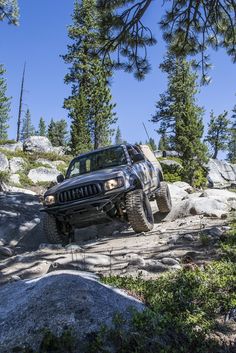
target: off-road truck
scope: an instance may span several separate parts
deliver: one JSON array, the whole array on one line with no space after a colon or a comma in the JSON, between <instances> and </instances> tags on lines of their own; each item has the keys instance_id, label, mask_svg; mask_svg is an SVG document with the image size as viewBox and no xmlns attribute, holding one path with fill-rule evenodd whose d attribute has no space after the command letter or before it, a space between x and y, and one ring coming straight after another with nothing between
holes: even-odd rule
<instances>
[{"instance_id":1,"label":"off-road truck","mask_svg":"<svg viewBox=\"0 0 236 353\"><path fill-rule=\"evenodd\" d=\"M42 222L43 228L49 242L54 243L67 243L76 229L118 218L129 222L134 231L138 233L152 230L154 223L153 213L150 204L150 200L156 200L160 212L167 213L171 210L171 199L168 186L164 181L161 166L148 146L142 145L121 144L100 149L80 155L72 160L64 177L61 173L57 178L58 184L48 190L44 196L44 206L42 210Z\"/></svg>"}]
</instances>

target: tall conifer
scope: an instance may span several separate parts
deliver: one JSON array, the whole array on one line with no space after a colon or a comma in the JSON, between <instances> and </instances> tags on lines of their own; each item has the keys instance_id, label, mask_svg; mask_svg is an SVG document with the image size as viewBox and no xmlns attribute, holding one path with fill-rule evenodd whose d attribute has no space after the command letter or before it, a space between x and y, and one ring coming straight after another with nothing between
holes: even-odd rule
<instances>
[{"instance_id":1,"label":"tall conifer","mask_svg":"<svg viewBox=\"0 0 236 353\"><path fill-rule=\"evenodd\" d=\"M96 5L96 0L82 0L80 4L76 1L74 9L73 20L73 24L68 29L69 38L72 40L72 44L68 45L68 52L64 57L65 62L71 65L69 72L65 78L65 83L72 85L72 91L70 97L66 98L63 106L69 111L69 115L71 119L71 148L74 153L80 153L109 144L112 132L111 126L116 120L113 112L114 104L111 103L111 95L108 83L110 73L102 60L94 51L98 51L100 44L99 40L98 27L99 20Z\"/></svg>"},{"instance_id":2,"label":"tall conifer","mask_svg":"<svg viewBox=\"0 0 236 353\"><path fill-rule=\"evenodd\" d=\"M208 125L208 129L207 134L205 141L209 144L212 151L212 158L215 159L217 158L219 151L223 151L227 149L228 145L229 137L229 126L230 122L228 118L227 117L228 112L225 112L217 116L214 115L213 111L211 111L210 117L210 121Z\"/></svg>"},{"instance_id":3,"label":"tall conifer","mask_svg":"<svg viewBox=\"0 0 236 353\"><path fill-rule=\"evenodd\" d=\"M21 140L23 141L28 138L34 135L35 133L35 129L32 123L31 118L31 114L29 109L27 109L25 116L23 120L21 134Z\"/></svg>"},{"instance_id":4,"label":"tall conifer","mask_svg":"<svg viewBox=\"0 0 236 353\"><path fill-rule=\"evenodd\" d=\"M5 70L1 64L0 66L0 140L4 140L7 139L7 134L8 124L10 109L10 99L6 95L7 86L6 81L4 77Z\"/></svg>"},{"instance_id":5,"label":"tall conifer","mask_svg":"<svg viewBox=\"0 0 236 353\"><path fill-rule=\"evenodd\" d=\"M196 185L204 179L205 170L204 165L207 160L206 153L207 149L201 140L203 135L204 129L202 119L203 109L197 105L196 100L197 86L196 82L197 78L196 74L191 71L191 64L187 62L184 58L177 58L169 53L161 68L166 73L168 78L168 86L166 91L160 98L156 105L156 114L153 116L152 121L160 124L159 131L163 136L163 133L168 134L172 147L182 156L183 172L183 179L193 185Z\"/></svg>"}]
</instances>

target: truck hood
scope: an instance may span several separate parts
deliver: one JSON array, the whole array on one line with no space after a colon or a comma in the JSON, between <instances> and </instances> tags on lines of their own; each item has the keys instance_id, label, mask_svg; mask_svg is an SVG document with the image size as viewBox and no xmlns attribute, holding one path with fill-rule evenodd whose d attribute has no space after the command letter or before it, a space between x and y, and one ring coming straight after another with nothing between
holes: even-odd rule
<instances>
[{"instance_id":1,"label":"truck hood","mask_svg":"<svg viewBox=\"0 0 236 353\"><path fill-rule=\"evenodd\" d=\"M58 184L46 191L45 196L55 194L59 191L61 191L72 188L77 186L91 183L96 182L104 181L118 177L122 177L126 178L130 173L131 167L127 165L123 166L108 168L96 171L76 177L64 180L62 183Z\"/></svg>"}]
</instances>

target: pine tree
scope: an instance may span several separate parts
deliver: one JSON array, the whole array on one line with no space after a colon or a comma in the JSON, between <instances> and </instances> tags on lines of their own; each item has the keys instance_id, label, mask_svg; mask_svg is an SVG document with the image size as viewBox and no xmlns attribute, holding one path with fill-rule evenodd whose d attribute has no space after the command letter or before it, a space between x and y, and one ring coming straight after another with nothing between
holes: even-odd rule
<instances>
[{"instance_id":1,"label":"pine tree","mask_svg":"<svg viewBox=\"0 0 236 353\"><path fill-rule=\"evenodd\" d=\"M40 119L38 129L38 135L41 136L46 136L47 134L47 129L45 121L42 116L41 118L40 116Z\"/></svg>"},{"instance_id":2,"label":"pine tree","mask_svg":"<svg viewBox=\"0 0 236 353\"><path fill-rule=\"evenodd\" d=\"M22 128L21 133L21 140L23 141L28 138L34 135L35 135L35 129L33 125L32 126L30 110L28 108L25 115L25 116L23 120Z\"/></svg>"},{"instance_id":3,"label":"pine tree","mask_svg":"<svg viewBox=\"0 0 236 353\"><path fill-rule=\"evenodd\" d=\"M146 144L150 146L150 147L153 151L157 150L157 147L154 139L152 138L150 138L149 141L146 141Z\"/></svg>"},{"instance_id":4,"label":"pine tree","mask_svg":"<svg viewBox=\"0 0 236 353\"><path fill-rule=\"evenodd\" d=\"M158 150L162 151L166 151L171 149L170 144L169 138L167 136L165 132L164 132L160 134L162 135L161 136L158 144Z\"/></svg>"},{"instance_id":5,"label":"pine tree","mask_svg":"<svg viewBox=\"0 0 236 353\"><path fill-rule=\"evenodd\" d=\"M120 127L118 127L116 131L115 140L115 144L122 144L123 142L122 136L121 133Z\"/></svg>"},{"instance_id":6,"label":"pine tree","mask_svg":"<svg viewBox=\"0 0 236 353\"><path fill-rule=\"evenodd\" d=\"M157 43L153 37L152 30L148 25L147 18L144 23L144 17L148 17L147 13L151 11L155 13L165 40L177 56L198 55L200 64L202 69L202 76L203 82L209 82L207 71L209 64L208 56L206 50L210 47L214 49L221 48L226 49L228 55L236 62L235 10L235 1L223 0L193 1L174 0L162 2L162 11L163 15L160 22L158 18L160 12L155 5L159 1L147 0L136 1L132 0L98 0L98 5L102 20L101 27L102 29L101 34L104 45L103 50L105 56L110 57L111 52L113 60L117 58L116 63L119 68L123 68L129 72L134 71L137 78L143 78L148 71L150 66L148 60L147 47Z\"/></svg>"},{"instance_id":7,"label":"pine tree","mask_svg":"<svg viewBox=\"0 0 236 353\"><path fill-rule=\"evenodd\" d=\"M153 116L152 121L160 124L159 132L167 135L170 140L172 147L182 156L183 174L183 179L193 185L198 183L202 179L205 172L204 165L207 160L206 153L206 146L202 143L201 139L203 135L204 127L202 121L203 109L197 105L195 96L197 92L197 83L196 85L197 76L191 70L191 65L185 59L176 58L175 56L168 54L167 58L161 66L162 70L167 73L168 81L168 86L166 91L160 98L156 105L156 114Z\"/></svg>"},{"instance_id":8,"label":"pine tree","mask_svg":"<svg viewBox=\"0 0 236 353\"><path fill-rule=\"evenodd\" d=\"M231 117L232 121L230 129L228 149L228 154L227 159L232 163L236 163L236 104L232 111L233 113L233 115Z\"/></svg>"},{"instance_id":9,"label":"pine tree","mask_svg":"<svg viewBox=\"0 0 236 353\"><path fill-rule=\"evenodd\" d=\"M210 146L213 152L212 155L212 159L216 159L219 151L223 151L227 149L228 145L227 143L229 139L229 127L230 121L227 117L228 112L224 112L224 113L217 116L214 116L213 110L212 112L211 110L210 117L210 121L208 125L208 131L205 140Z\"/></svg>"},{"instance_id":10,"label":"pine tree","mask_svg":"<svg viewBox=\"0 0 236 353\"><path fill-rule=\"evenodd\" d=\"M66 146L67 142L67 133L68 135L67 128L67 122L63 119L62 119L58 121L54 121L52 118L51 121L48 127L48 137L54 147L65 146Z\"/></svg>"},{"instance_id":11,"label":"pine tree","mask_svg":"<svg viewBox=\"0 0 236 353\"><path fill-rule=\"evenodd\" d=\"M111 127L116 120L113 111L114 106L111 102L112 97L109 89L108 80L111 74L106 65L99 56L95 54L95 50L98 50L100 45L98 34L98 25L99 21L96 6L96 0L82 0L80 5L77 0L75 4L73 18L73 23L68 30L68 34L73 43L68 46L68 52L64 57L65 62L72 65L69 71L65 78L65 84L72 84L72 91L71 96L64 100L64 107L69 110L69 115L71 119L71 149L75 154L80 153L109 144L113 131Z\"/></svg>"},{"instance_id":12,"label":"pine tree","mask_svg":"<svg viewBox=\"0 0 236 353\"><path fill-rule=\"evenodd\" d=\"M3 76L5 72L3 65L0 65L0 140L6 140L8 136L7 134L7 130L9 126L8 124L10 109L10 100L11 98L6 97L7 86L5 78Z\"/></svg>"},{"instance_id":13,"label":"pine tree","mask_svg":"<svg viewBox=\"0 0 236 353\"><path fill-rule=\"evenodd\" d=\"M11 24L17 25L18 23L19 12L18 5L18 1L16 0L0 0L0 21L7 19L10 25Z\"/></svg>"}]
</instances>

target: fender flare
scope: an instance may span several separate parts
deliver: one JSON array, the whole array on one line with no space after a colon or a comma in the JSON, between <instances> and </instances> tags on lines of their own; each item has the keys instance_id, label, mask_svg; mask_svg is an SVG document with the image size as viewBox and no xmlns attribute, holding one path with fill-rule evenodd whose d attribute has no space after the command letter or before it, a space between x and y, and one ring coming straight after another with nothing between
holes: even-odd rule
<instances>
[{"instance_id":1,"label":"fender flare","mask_svg":"<svg viewBox=\"0 0 236 353\"><path fill-rule=\"evenodd\" d=\"M132 188L133 187L135 189L143 189L143 186L141 181L138 177L137 175L133 174L132 173L129 177L129 181Z\"/></svg>"}]
</instances>

